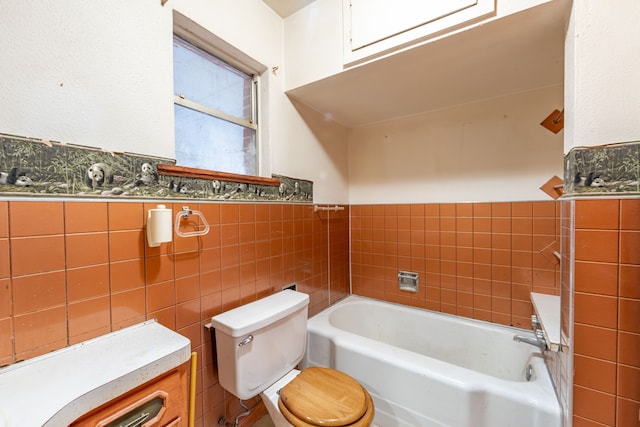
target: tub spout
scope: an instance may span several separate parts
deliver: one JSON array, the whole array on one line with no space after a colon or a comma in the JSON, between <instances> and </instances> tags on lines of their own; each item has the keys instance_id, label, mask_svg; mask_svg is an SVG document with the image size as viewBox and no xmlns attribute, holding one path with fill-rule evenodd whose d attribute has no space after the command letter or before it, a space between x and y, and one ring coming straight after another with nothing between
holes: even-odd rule
<instances>
[{"instance_id":1,"label":"tub spout","mask_svg":"<svg viewBox=\"0 0 640 427\"><path fill-rule=\"evenodd\" d=\"M547 349L547 343L541 330L536 330L536 337L530 337L526 336L516 335L512 339L517 342L521 342L532 345L539 348L541 352Z\"/></svg>"}]
</instances>

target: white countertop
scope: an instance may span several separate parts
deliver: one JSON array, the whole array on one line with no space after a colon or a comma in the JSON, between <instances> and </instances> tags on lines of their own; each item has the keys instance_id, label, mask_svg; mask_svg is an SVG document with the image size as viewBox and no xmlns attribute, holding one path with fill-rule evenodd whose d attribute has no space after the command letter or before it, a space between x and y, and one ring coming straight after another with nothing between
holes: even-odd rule
<instances>
[{"instance_id":1,"label":"white countertop","mask_svg":"<svg viewBox=\"0 0 640 427\"><path fill-rule=\"evenodd\" d=\"M537 317L548 344L550 351L559 351L561 342L561 305L559 296L536 293L531 292L531 300Z\"/></svg>"},{"instance_id":2,"label":"white countertop","mask_svg":"<svg viewBox=\"0 0 640 427\"><path fill-rule=\"evenodd\" d=\"M115 332L31 359L0 368L0 427L55 426L65 426L91 410L164 373L188 361L190 357L190 343L188 339L154 321L147 321Z\"/></svg>"}]
</instances>

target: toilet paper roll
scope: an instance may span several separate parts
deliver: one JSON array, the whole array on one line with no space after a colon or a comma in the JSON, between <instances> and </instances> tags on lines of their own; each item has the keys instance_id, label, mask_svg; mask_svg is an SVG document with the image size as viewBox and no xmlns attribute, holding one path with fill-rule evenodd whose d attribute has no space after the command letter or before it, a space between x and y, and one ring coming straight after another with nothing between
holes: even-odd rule
<instances>
[{"instance_id":1,"label":"toilet paper roll","mask_svg":"<svg viewBox=\"0 0 640 427\"><path fill-rule=\"evenodd\" d=\"M149 247L157 247L164 242L171 242L173 234L172 224L172 210L165 207L165 205L157 205L156 209L149 209L147 217L147 240Z\"/></svg>"}]
</instances>

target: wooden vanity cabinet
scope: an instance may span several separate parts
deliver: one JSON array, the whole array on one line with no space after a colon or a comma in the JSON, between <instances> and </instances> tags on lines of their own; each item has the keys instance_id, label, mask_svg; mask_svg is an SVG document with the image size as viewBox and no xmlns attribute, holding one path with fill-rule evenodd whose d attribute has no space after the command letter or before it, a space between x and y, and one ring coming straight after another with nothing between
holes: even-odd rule
<instances>
[{"instance_id":1,"label":"wooden vanity cabinet","mask_svg":"<svg viewBox=\"0 0 640 427\"><path fill-rule=\"evenodd\" d=\"M81 417L72 423L72 427L113 427L117 426L138 427L171 427L186 426L188 417L188 397L187 370L188 362L104 404Z\"/></svg>"}]
</instances>

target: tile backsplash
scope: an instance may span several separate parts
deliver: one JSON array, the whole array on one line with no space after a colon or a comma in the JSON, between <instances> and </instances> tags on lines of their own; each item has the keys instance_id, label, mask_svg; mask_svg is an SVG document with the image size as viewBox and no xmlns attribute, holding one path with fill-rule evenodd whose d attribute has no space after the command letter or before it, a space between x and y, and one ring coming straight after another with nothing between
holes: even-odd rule
<instances>
[{"instance_id":1,"label":"tile backsplash","mask_svg":"<svg viewBox=\"0 0 640 427\"><path fill-rule=\"evenodd\" d=\"M353 292L362 295L517 327L530 328L530 316L533 312L529 295L531 291L559 295L559 260L553 253L559 251L559 203L554 201L542 202L423 204L401 205L352 205L352 230L351 253ZM418 292L411 293L398 290L397 275L400 270L419 273L420 281Z\"/></svg>"},{"instance_id":2,"label":"tile backsplash","mask_svg":"<svg viewBox=\"0 0 640 427\"><path fill-rule=\"evenodd\" d=\"M640 199L591 199L573 200L575 212L574 261L573 390L573 425L639 426L640 407Z\"/></svg>"},{"instance_id":3,"label":"tile backsplash","mask_svg":"<svg viewBox=\"0 0 640 427\"><path fill-rule=\"evenodd\" d=\"M219 386L213 366L210 339L203 326L215 314L278 291L284 286L296 282L299 290L310 295L310 313L314 314L349 293L348 242L348 211L314 213L311 205L296 203L191 203L192 208L202 211L211 227L206 236L184 238L174 235L174 240L154 249L145 245L145 213L156 204L137 201L92 201L80 200L48 201L27 199L0 201L0 365L15 363L152 318L189 338L193 349L199 353L197 411L203 425L214 425L221 415L229 417L236 414L227 412L234 399ZM183 205L166 203L176 214Z\"/></svg>"}]
</instances>

